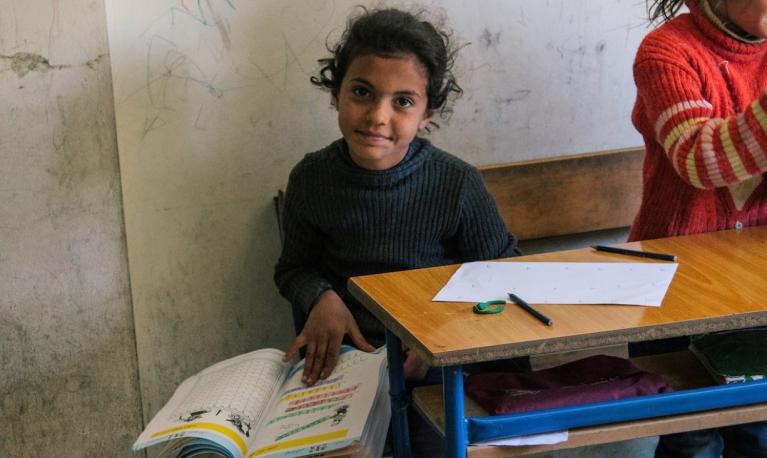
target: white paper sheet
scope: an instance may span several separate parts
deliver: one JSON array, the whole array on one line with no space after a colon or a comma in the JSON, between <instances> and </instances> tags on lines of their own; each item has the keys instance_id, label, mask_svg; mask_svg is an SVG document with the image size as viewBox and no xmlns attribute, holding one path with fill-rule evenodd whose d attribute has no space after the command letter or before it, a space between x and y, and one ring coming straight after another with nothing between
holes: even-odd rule
<instances>
[{"instance_id":1,"label":"white paper sheet","mask_svg":"<svg viewBox=\"0 0 767 458\"><path fill-rule=\"evenodd\" d=\"M561 262L473 262L462 265L433 299L434 301L473 302L492 300L508 300L508 293L513 293L532 304L613 304L655 306L660 305L678 267L678 263L583 263Z\"/></svg>"},{"instance_id":2,"label":"white paper sheet","mask_svg":"<svg viewBox=\"0 0 767 458\"><path fill-rule=\"evenodd\" d=\"M537 445L557 444L568 440L569 434L567 430L555 432L507 438L495 439L484 442L473 443L472 445L481 446L514 446Z\"/></svg>"}]
</instances>

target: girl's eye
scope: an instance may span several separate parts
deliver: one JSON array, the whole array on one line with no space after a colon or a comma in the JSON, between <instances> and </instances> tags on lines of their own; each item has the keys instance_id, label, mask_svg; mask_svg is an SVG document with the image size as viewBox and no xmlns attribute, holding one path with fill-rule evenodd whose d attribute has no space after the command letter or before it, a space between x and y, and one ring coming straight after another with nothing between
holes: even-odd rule
<instances>
[{"instance_id":1,"label":"girl's eye","mask_svg":"<svg viewBox=\"0 0 767 458\"><path fill-rule=\"evenodd\" d=\"M358 97L364 97L369 96L370 92L366 87L360 86L356 86L358 87L353 87L351 90L352 94Z\"/></svg>"},{"instance_id":2,"label":"girl's eye","mask_svg":"<svg viewBox=\"0 0 767 458\"><path fill-rule=\"evenodd\" d=\"M410 99L405 97L401 97L396 100L396 104L401 107L405 108L409 107L413 105L413 101Z\"/></svg>"}]
</instances>

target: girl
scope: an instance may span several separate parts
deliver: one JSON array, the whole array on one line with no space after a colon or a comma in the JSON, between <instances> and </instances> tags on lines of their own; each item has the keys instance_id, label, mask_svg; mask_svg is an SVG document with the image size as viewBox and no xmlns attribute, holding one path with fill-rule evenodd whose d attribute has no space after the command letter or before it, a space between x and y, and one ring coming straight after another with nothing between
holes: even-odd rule
<instances>
[{"instance_id":1,"label":"girl","mask_svg":"<svg viewBox=\"0 0 767 458\"><path fill-rule=\"evenodd\" d=\"M686 0L689 13L674 17L682 5L683 0L653 0L649 8L651 21L662 19L666 22L647 36L641 44L634 64L637 98L632 117L634 125L643 136L646 148L642 204L630 232L630 241L767 224L767 184L763 176L767 168L767 4L767 0ZM732 457L767 457L767 424L756 423L727 428L671 435L661 437L656 452L657 457Z\"/></svg>"},{"instance_id":2,"label":"girl","mask_svg":"<svg viewBox=\"0 0 767 458\"><path fill-rule=\"evenodd\" d=\"M767 41L767 0L688 0L689 12L669 21L646 37L639 49L634 66L638 95L632 119L645 141L644 192L641 208L631 230L630 240L638 240L767 224L767 185L762 177L767 168ZM654 0L650 19L671 16L680 6L682 0Z\"/></svg>"},{"instance_id":3,"label":"girl","mask_svg":"<svg viewBox=\"0 0 767 458\"><path fill-rule=\"evenodd\" d=\"M283 219L284 247L275 269L275 280L282 295L309 315L306 324L285 354L286 361L306 346L305 383L310 384L328 377L336 363L341 341L347 334L353 344L364 350L374 349L368 342L383 344L384 327L347 293L346 280L352 276L517 255L515 238L508 232L492 199L475 168L415 135L430 126L438 113L445 114L448 96L462 93L451 72L453 56L447 35L414 15L394 9L367 12L351 21L330 58L319 60L323 67L311 83L329 90L343 138L318 151L306 155L292 170L286 191ZM427 367L413 356L406 356L405 375L417 379L425 374Z\"/></svg>"}]
</instances>

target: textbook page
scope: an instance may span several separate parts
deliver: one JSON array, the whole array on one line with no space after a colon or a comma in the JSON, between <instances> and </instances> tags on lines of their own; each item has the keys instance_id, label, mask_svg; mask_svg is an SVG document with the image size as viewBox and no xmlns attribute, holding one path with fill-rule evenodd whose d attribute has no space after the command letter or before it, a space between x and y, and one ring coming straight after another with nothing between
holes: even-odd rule
<instances>
[{"instance_id":1,"label":"textbook page","mask_svg":"<svg viewBox=\"0 0 767 458\"><path fill-rule=\"evenodd\" d=\"M620 304L627 305L660 306L677 269L678 263L634 263L550 262L473 262L463 264L451 277L446 285L438 292L432 301L479 302L491 300L508 300L508 293L512 293L532 304Z\"/></svg>"},{"instance_id":2,"label":"textbook page","mask_svg":"<svg viewBox=\"0 0 767 458\"><path fill-rule=\"evenodd\" d=\"M375 419L369 419L379 387L386 378L386 352L384 346L372 353L363 352L343 345L337 366L329 377L312 386L306 386L301 381L303 361L292 369L284 386L260 428L247 457L291 457L328 452L347 447L346 453L356 453L360 447L360 441L367 423Z\"/></svg>"},{"instance_id":3,"label":"textbook page","mask_svg":"<svg viewBox=\"0 0 767 458\"><path fill-rule=\"evenodd\" d=\"M233 457L245 456L248 442L254 434L254 430L285 379L292 364L281 362L284 352L274 349L260 349L220 362L185 380L177 389L169 401L154 417L133 445L134 451L168 440L184 438L199 438L216 442Z\"/></svg>"}]
</instances>

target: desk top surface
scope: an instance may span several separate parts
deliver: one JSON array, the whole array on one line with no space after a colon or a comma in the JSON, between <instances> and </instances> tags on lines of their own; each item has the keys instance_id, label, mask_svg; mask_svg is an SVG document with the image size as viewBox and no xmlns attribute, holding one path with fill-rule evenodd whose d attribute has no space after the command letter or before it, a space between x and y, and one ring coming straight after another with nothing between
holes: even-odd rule
<instances>
[{"instance_id":1,"label":"desk top surface","mask_svg":"<svg viewBox=\"0 0 767 458\"><path fill-rule=\"evenodd\" d=\"M456 265L356 277L349 280L349 291L408 346L432 365L440 366L581 349L630 342L763 325L767 325L767 226L621 244L617 246L641 250L675 254L680 265L660 307L613 305L535 305L538 309L553 319L554 326L544 325L518 307L507 307L503 313L492 315L472 314L472 302L431 302L433 298L460 265ZM659 262L584 248L512 258L504 261L623 262Z\"/></svg>"}]
</instances>

